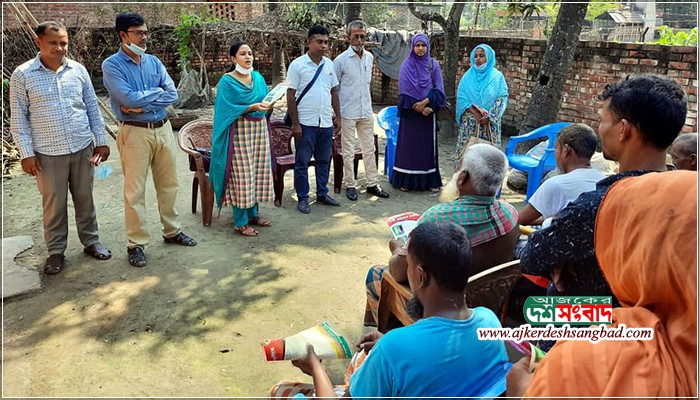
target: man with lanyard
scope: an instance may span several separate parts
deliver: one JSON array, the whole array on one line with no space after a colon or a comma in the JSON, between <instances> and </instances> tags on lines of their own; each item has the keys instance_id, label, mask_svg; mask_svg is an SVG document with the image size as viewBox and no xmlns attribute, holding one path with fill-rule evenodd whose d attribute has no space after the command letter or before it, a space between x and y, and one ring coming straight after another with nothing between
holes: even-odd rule
<instances>
[{"instance_id":1,"label":"man with lanyard","mask_svg":"<svg viewBox=\"0 0 700 400\"><path fill-rule=\"evenodd\" d=\"M103 261L112 257L110 251L100 244L93 195L94 169L90 161L92 157L99 157L100 161L106 161L110 154L106 136L105 124L99 110L97 98L88 73L84 66L66 57L68 46L68 35L64 25L48 20L37 27L35 41L40 51L37 57L19 66L13 73L10 81L11 123L10 130L19 151L23 171L37 178L37 185L42 197L44 237L49 255L44 267L45 274L58 274L64 266L64 253L67 246L68 228L67 196L70 191L74 205L77 231L85 253Z\"/></svg>"},{"instance_id":2,"label":"man with lanyard","mask_svg":"<svg viewBox=\"0 0 700 400\"><path fill-rule=\"evenodd\" d=\"M328 31L320 26L314 26L309 30L307 44L309 49L307 53L293 61L288 69L289 88L287 92L288 113L291 120L296 150L294 174L294 184L298 199L298 210L303 213L310 213L308 199L309 192L308 173L309 163L313 155L315 161L316 183L317 184L316 199L318 203L333 206L340 206L339 202L328 195L328 183L333 136L341 130L341 118L337 88L338 81L333 68L333 62L323 55L327 52L329 42ZM300 89L302 94L296 94Z\"/></svg>"},{"instance_id":3,"label":"man with lanyard","mask_svg":"<svg viewBox=\"0 0 700 400\"><path fill-rule=\"evenodd\" d=\"M158 58L145 53L148 32L143 18L135 13L123 13L116 16L116 29L121 41L120 50L105 60L102 65L104 84L109 93L111 106L120 123L117 144L120 155L124 177L125 220L128 245L129 264L136 267L146 267L144 248L148 243L149 235L144 225L146 219L145 186L149 168L151 169L157 197L163 235L165 242L188 246L196 246L196 241L181 231L179 218L175 203L178 187L175 159L176 147L171 125L167 118L166 108L177 100L177 92L173 81Z\"/></svg>"},{"instance_id":4,"label":"man with lanyard","mask_svg":"<svg viewBox=\"0 0 700 400\"><path fill-rule=\"evenodd\" d=\"M346 196L352 201L356 201L358 197L357 190L357 182L354 175L355 139L355 131L359 140L362 152L367 182L367 192L381 198L388 198L389 194L379 187L377 166L375 162L374 131L374 118L370 88L372 76L373 56L370 52L365 51L363 46L366 35L366 24L359 20L348 23L347 32L350 47L342 53L333 61L335 72L340 84L338 91L342 116L342 125L341 136L343 153L344 181L346 188Z\"/></svg>"}]
</instances>

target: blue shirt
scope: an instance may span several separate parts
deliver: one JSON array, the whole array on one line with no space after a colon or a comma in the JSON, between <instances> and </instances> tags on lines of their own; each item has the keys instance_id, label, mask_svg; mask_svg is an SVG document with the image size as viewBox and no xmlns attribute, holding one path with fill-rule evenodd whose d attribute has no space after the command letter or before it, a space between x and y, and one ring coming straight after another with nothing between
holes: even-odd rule
<instances>
[{"instance_id":1,"label":"blue shirt","mask_svg":"<svg viewBox=\"0 0 700 400\"><path fill-rule=\"evenodd\" d=\"M506 391L506 375L510 367L504 343L500 341L480 341L477 337L477 328L501 328L500 323L494 313L487 308L477 307L469 319L460 321L438 317L432 317L420 320L409 326L391 330L378 341L358 370L351 376L349 390L353 398L364 397L468 397L473 396L496 397Z\"/></svg>"},{"instance_id":2,"label":"blue shirt","mask_svg":"<svg viewBox=\"0 0 700 400\"><path fill-rule=\"evenodd\" d=\"M56 71L46 68L40 60L40 54L37 57L22 64L13 73L10 80L11 132L22 159L35 156L35 152L46 155L53 156L72 154L84 149L93 142L93 134L96 146L107 146L105 123L99 110L97 98L88 73L84 66L75 61L65 58L61 67Z\"/></svg>"},{"instance_id":3,"label":"blue shirt","mask_svg":"<svg viewBox=\"0 0 700 400\"><path fill-rule=\"evenodd\" d=\"M102 63L103 79L104 84L109 93L112 110L119 121L157 122L165 119L167 115L166 108L179 99L173 80L168 74L162 62L155 56L148 54L142 54L140 64L135 63L120 47L118 52L109 57ZM121 112L120 105L132 108L143 108L143 113L131 113L125 114Z\"/></svg>"}]
</instances>

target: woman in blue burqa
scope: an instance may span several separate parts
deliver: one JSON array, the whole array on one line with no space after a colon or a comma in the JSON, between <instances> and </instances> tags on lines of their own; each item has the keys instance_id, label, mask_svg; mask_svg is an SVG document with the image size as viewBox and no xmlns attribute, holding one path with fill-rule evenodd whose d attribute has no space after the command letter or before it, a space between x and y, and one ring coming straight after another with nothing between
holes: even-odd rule
<instances>
[{"instance_id":1,"label":"woman in blue burqa","mask_svg":"<svg viewBox=\"0 0 700 400\"><path fill-rule=\"evenodd\" d=\"M508 101L508 88L503 74L496 68L495 52L489 45L479 44L470 53L470 67L460 81L457 94L456 121L458 125L458 136L455 157L456 162L463 152L463 148L472 136L489 142L500 149L501 145L501 119L505 111Z\"/></svg>"}]
</instances>

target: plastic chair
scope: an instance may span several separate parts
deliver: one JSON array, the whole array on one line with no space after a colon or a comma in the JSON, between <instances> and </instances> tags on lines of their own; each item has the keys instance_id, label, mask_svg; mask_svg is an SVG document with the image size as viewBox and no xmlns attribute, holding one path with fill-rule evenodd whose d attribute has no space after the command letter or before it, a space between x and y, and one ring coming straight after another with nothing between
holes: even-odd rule
<instances>
[{"instance_id":1,"label":"plastic chair","mask_svg":"<svg viewBox=\"0 0 700 400\"><path fill-rule=\"evenodd\" d=\"M284 176L287 170L294 170L295 160L295 156L293 151L291 142L293 138L292 132L292 128L280 120L270 121L269 128L269 132L273 159L275 166L273 175L274 187L274 205L279 208L281 205L284 187ZM312 158L308 166L314 166L315 162Z\"/></svg>"},{"instance_id":2,"label":"plastic chair","mask_svg":"<svg viewBox=\"0 0 700 400\"><path fill-rule=\"evenodd\" d=\"M520 267L520 260L513 260L508 262L498 265L470 277L467 284L466 295L467 304L471 307L483 306L492 310L499 318L503 322L505 318L505 313L511 291L521 276ZM378 307L378 331L384 333L394 328L412 324L415 320L406 312L406 303L414 295L409 286L397 282L391 275L389 271L385 271L382 278L380 299Z\"/></svg>"},{"instance_id":3,"label":"plastic chair","mask_svg":"<svg viewBox=\"0 0 700 400\"><path fill-rule=\"evenodd\" d=\"M341 135L335 135L332 145L332 156L334 176L334 192L339 193L341 192L344 173L344 162L342 152ZM356 142L354 160L354 176L356 180L359 162L363 157L360 145ZM378 152L378 137L375 133L374 137L375 157L375 162L378 168L379 153Z\"/></svg>"},{"instance_id":4,"label":"plastic chair","mask_svg":"<svg viewBox=\"0 0 700 400\"><path fill-rule=\"evenodd\" d=\"M200 149L211 149L212 139L213 121L201 119L199 120L191 121L180 128L177 142L179 147L193 159L196 166L192 184L192 213L196 213L197 205L198 189L201 194L203 226L211 226L214 199L214 192L212 187L202 158L202 154L190 148L191 144Z\"/></svg>"},{"instance_id":5,"label":"plastic chair","mask_svg":"<svg viewBox=\"0 0 700 400\"><path fill-rule=\"evenodd\" d=\"M560 122L543 126L523 135L510 137L507 145L505 151L510 167L528 173L528 179L526 201L528 201L540 185L543 177L546 173L556 168L556 161L554 155L554 147L558 134L562 128L572 124L568 122ZM547 137L549 141L547 149L541 158L537 158L527 154L515 154L515 148L518 143L543 137Z\"/></svg>"},{"instance_id":6,"label":"plastic chair","mask_svg":"<svg viewBox=\"0 0 700 400\"><path fill-rule=\"evenodd\" d=\"M388 176L390 182L393 171L394 159L399 126L398 106L391 106L382 109L377 115L377 124L384 130L387 139L386 142L384 162L384 174Z\"/></svg>"}]
</instances>

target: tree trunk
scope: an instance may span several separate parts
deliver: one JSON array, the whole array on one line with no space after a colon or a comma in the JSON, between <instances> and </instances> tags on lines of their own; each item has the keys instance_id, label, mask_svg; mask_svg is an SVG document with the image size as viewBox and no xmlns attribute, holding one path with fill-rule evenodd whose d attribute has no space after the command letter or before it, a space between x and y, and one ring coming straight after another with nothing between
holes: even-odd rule
<instances>
[{"instance_id":1,"label":"tree trunk","mask_svg":"<svg viewBox=\"0 0 700 400\"><path fill-rule=\"evenodd\" d=\"M286 79L286 75L284 46L279 39L275 39L273 43L272 73L272 83L273 87L278 84L282 82Z\"/></svg>"},{"instance_id":2,"label":"tree trunk","mask_svg":"<svg viewBox=\"0 0 700 400\"><path fill-rule=\"evenodd\" d=\"M480 7L480 0L476 0L478 1L475 4L475 9L473 23L473 28L476 29L477 29L478 25L478 19Z\"/></svg>"},{"instance_id":3,"label":"tree trunk","mask_svg":"<svg viewBox=\"0 0 700 400\"><path fill-rule=\"evenodd\" d=\"M459 52L460 22L465 3L453 3L446 25L442 27L445 31L445 56L443 74L443 81L446 95L454 110L456 109L456 78L461 56ZM455 135L455 120L452 118L441 123L441 129L449 136Z\"/></svg>"},{"instance_id":4,"label":"tree trunk","mask_svg":"<svg viewBox=\"0 0 700 400\"><path fill-rule=\"evenodd\" d=\"M360 20L361 18L361 6L360 2L351 2L353 3L348 3L348 10L346 16L345 23L346 25L356 20Z\"/></svg>"},{"instance_id":5,"label":"tree trunk","mask_svg":"<svg viewBox=\"0 0 700 400\"><path fill-rule=\"evenodd\" d=\"M579 37L589 2L577 3L562 2L558 14L552 34L547 44L541 67L526 114L526 118L521 126L520 133L525 133L542 126L556 121L564 87L568 73L573 63L575 52L579 41ZM518 151L526 151L536 145L535 141L529 141L518 145Z\"/></svg>"}]
</instances>

